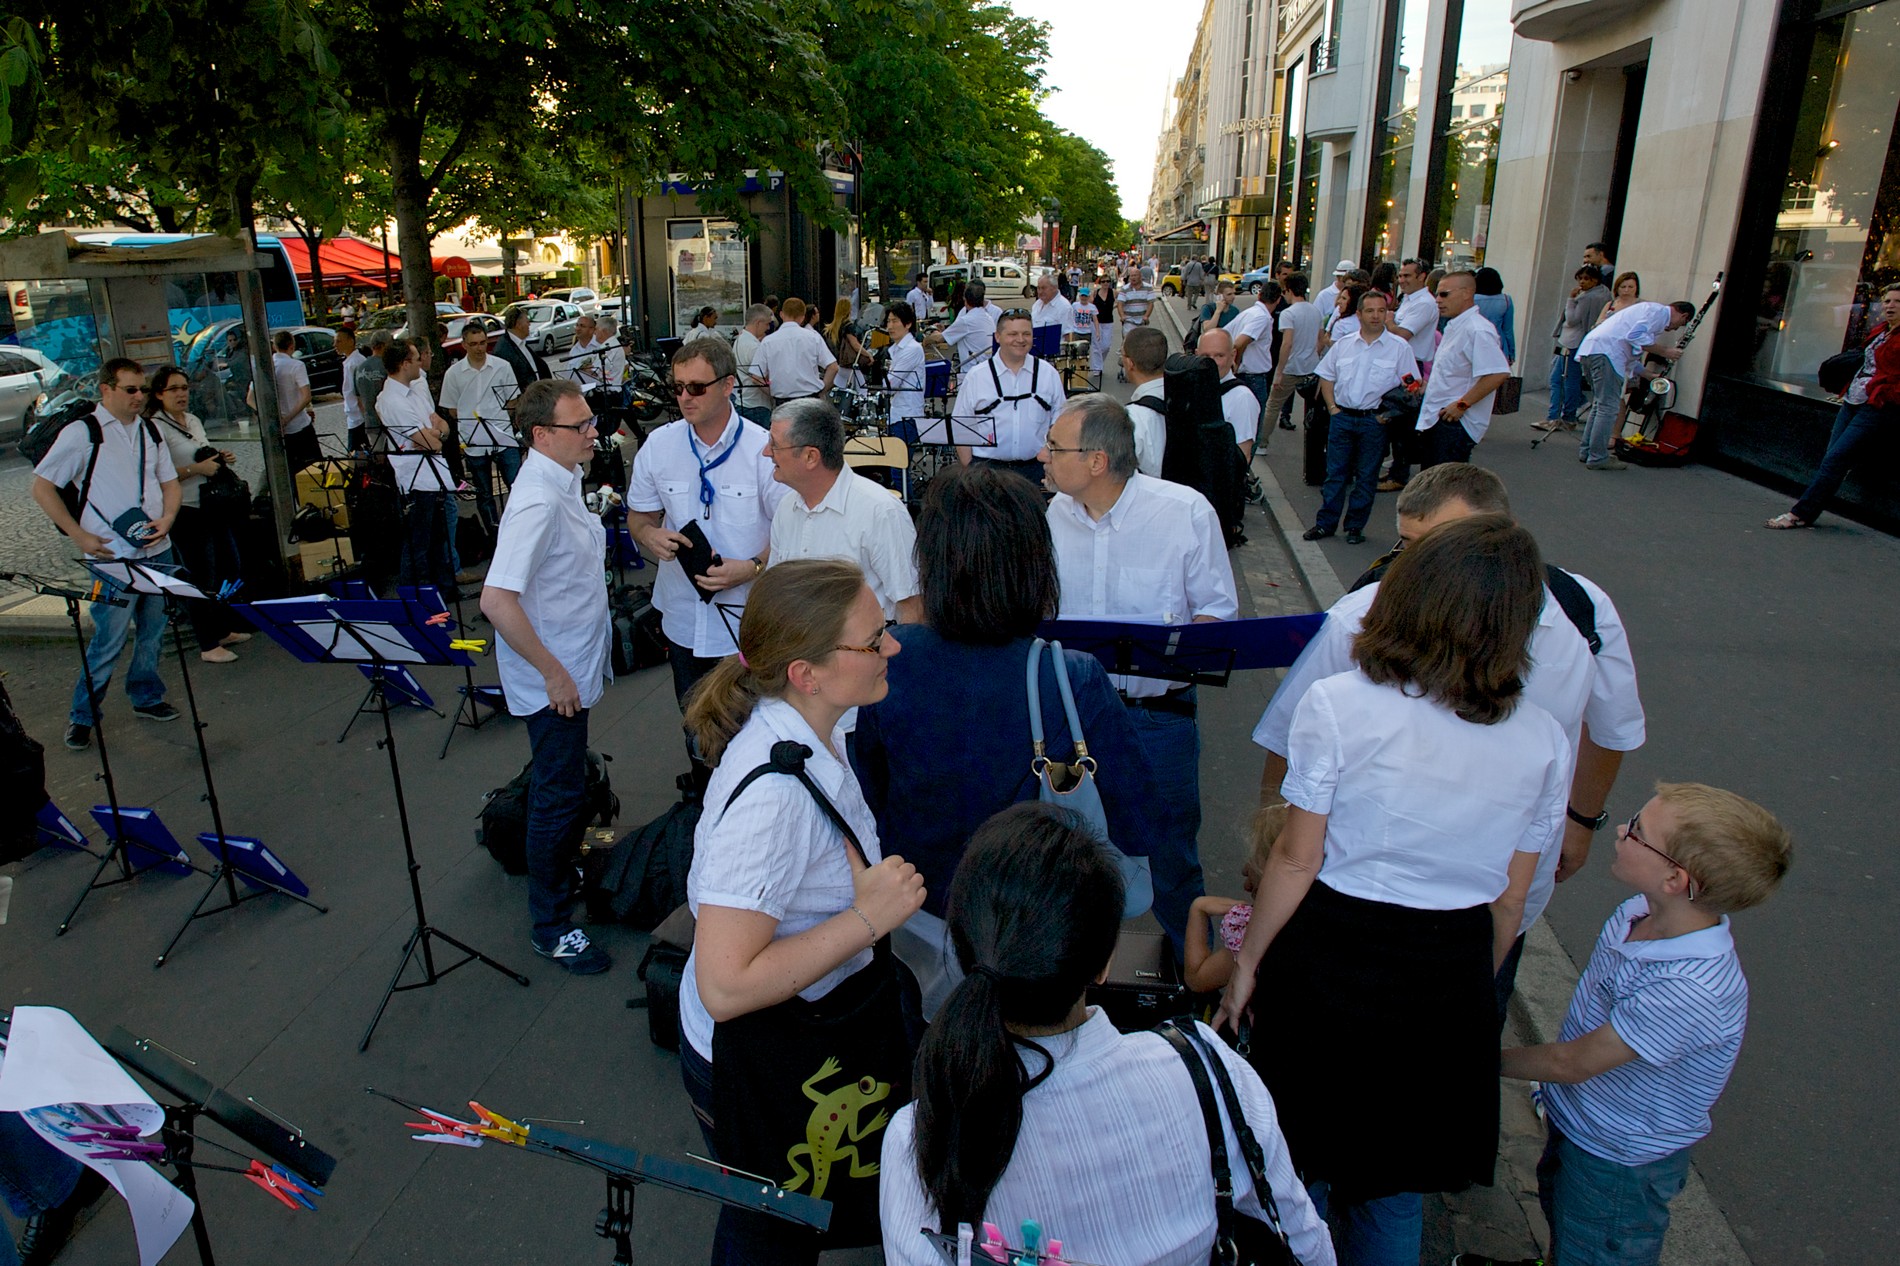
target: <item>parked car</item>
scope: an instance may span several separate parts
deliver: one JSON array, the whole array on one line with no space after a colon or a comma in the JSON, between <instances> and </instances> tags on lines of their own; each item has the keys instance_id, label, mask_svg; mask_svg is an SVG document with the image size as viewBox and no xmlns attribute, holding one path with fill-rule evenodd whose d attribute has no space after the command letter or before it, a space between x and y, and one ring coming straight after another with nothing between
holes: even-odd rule
<instances>
[{"instance_id":1,"label":"parked car","mask_svg":"<svg viewBox=\"0 0 1900 1266\"><path fill-rule=\"evenodd\" d=\"M1185 292L1181 276L1182 265L1173 265L1168 268L1161 282L1161 287L1164 292L1180 297ZM1258 291L1249 291L1240 274L1222 270L1214 280L1234 282L1243 293L1258 293ZM1262 277L1269 277L1270 269L1255 270ZM1207 290L1211 293L1214 282L1205 283Z\"/></svg>"},{"instance_id":2,"label":"parked car","mask_svg":"<svg viewBox=\"0 0 1900 1266\"><path fill-rule=\"evenodd\" d=\"M952 287L957 280L978 279L984 281L988 300L1000 303L1006 298L1016 298L1028 280L1028 273L1023 265L1014 261L998 260L978 260L967 263L932 266L927 273L932 290Z\"/></svg>"},{"instance_id":3,"label":"parked car","mask_svg":"<svg viewBox=\"0 0 1900 1266\"><path fill-rule=\"evenodd\" d=\"M1237 282L1238 292L1258 297L1262 296L1265 282L1273 280L1273 270L1271 266L1261 266L1241 275Z\"/></svg>"},{"instance_id":4,"label":"parked car","mask_svg":"<svg viewBox=\"0 0 1900 1266\"><path fill-rule=\"evenodd\" d=\"M570 304L589 314L598 312L601 305L601 298L594 289L586 287L575 287L553 290L541 296L543 300Z\"/></svg>"},{"instance_id":5,"label":"parked car","mask_svg":"<svg viewBox=\"0 0 1900 1266\"><path fill-rule=\"evenodd\" d=\"M485 313L465 313L447 322L448 334L443 344L443 350L451 361L460 359L464 355L463 344L463 331L472 324L477 328L486 331L492 340L505 330L505 326L499 317Z\"/></svg>"},{"instance_id":6,"label":"parked car","mask_svg":"<svg viewBox=\"0 0 1900 1266\"><path fill-rule=\"evenodd\" d=\"M517 309L526 309L530 315L530 331L527 341L532 348L543 355L567 350L575 341L576 325L582 311L573 304L549 300L538 300L512 306L501 317L507 323Z\"/></svg>"},{"instance_id":7,"label":"parked car","mask_svg":"<svg viewBox=\"0 0 1900 1266\"><path fill-rule=\"evenodd\" d=\"M360 334L365 334L381 329L391 330L394 337L408 337L407 310L405 306L398 304L383 308L358 320L355 326ZM458 303L436 302L435 309L438 321L451 323L456 319L466 315Z\"/></svg>"},{"instance_id":8,"label":"parked car","mask_svg":"<svg viewBox=\"0 0 1900 1266\"><path fill-rule=\"evenodd\" d=\"M23 436L28 415L41 398L59 394L77 383L76 378L39 350L15 345L0 345L0 436L15 440Z\"/></svg>"}]
</instances>

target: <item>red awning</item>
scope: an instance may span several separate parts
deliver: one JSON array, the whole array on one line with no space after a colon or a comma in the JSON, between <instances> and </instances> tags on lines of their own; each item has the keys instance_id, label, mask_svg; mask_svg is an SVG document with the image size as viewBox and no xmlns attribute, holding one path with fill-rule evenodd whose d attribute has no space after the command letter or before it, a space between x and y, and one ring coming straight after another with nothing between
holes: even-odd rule
<instances>
[{"instance_id":1,"label":"red awning","mask_svg":"<svg viewBox=\"0 0 1900 1266\"><path fill-rule=\"evenodd\" d=\"M321 242L319 255L326 281L330 280L385 289L383 256L380 249L355 238L341 238ZM309 284L312 275L305 241L293 234L282 234L279 238L287 253L300 283ZM401 258L393 253L389 257L389 283L400 283Z\"/></svg>"}]
</instances>

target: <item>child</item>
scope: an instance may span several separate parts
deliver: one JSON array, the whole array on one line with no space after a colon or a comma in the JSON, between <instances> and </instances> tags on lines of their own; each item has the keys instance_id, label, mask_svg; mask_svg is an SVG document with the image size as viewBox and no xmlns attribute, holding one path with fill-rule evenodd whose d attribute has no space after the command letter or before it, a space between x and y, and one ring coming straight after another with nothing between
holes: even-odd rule
<instances>
[{"instance_id":1,"label":"child","mask_svg":"<svg viewBox=\"0 0 1900 1266\"><path fill-rule=\"evenodd\" d=\"M1234 968L1234 956L1244 940L1252 905L1224 897L1203 896L1192 902L1184 946L1186 985L1195 993L1212 993L1225 989ZM1286 825L1288 810L1284 802L1259 809L1252 824L1252 854L1243 868L1242 887L1251 898L1276 838ZM1210 926L1218 919L1221 946L1214 948L1209 945Z\"/></svg>"},{"instance_id":2,"label":"child","mask_svg":"<svg viewBox=\"0 0 1900 1266\"><path fill-rule=\"evenodd\" d=\"M1685 1183L1692 1146L1710 1130L1709 1111L1731 1074L1743 1038L1748 992L1730 933L1728 915L1762 902L1786 873L1792 856L1789 834L1767 810L1732 793L1699 784L1658 783L1655 795L1618 835L1611 873L1639 893L1617 908L1603 928L1555 1043L1503 1051L1503 1076L1541 1082L1550 1138L1538 1168L1540 1199L1551 1228L1551 1262L1563 1266L1650 1266L1658 1261L1669 1220L1669 1201Z\"/></svg>"}]
</instances>

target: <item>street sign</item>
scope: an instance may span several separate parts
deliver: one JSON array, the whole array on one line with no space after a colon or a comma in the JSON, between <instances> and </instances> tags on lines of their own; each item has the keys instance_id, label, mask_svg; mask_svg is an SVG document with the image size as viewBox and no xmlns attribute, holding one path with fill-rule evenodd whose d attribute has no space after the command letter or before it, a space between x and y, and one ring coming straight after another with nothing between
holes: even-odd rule
<instances>
[{"instance_id":1,"label":"street sign","mask_svg":"<svg viewBox=\"0 0 1900 1266\"><path fill-rule=\"evenodd\" d=\"M454 279L466 279L472 275L472 268L469 261L465 258L457 256L450 256L441 261L440 269L441 275Z\"/></svg>"}]
</instances>

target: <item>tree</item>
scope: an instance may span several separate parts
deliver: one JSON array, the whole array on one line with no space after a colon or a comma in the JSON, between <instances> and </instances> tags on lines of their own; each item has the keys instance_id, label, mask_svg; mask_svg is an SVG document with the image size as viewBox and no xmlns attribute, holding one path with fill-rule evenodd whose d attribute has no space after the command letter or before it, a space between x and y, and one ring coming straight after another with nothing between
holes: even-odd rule
<instances>
[{"instance_id":1,"label":"tree","mask_svg":"<svg viewBox=\"0 0 1900 1266\"><path fill-rule=\"evenodd\" d=\"M1040 138L1039 168L1045 177L1044 188L1061 203L1062 244L1065 250L1072 229L1078 248L1120 249L1130 241L1129 226L1120 214L1120 198L1113 185L1113 163L1101 150L1074 134L1052 127Z\"/></svg>"}]
</instances>

